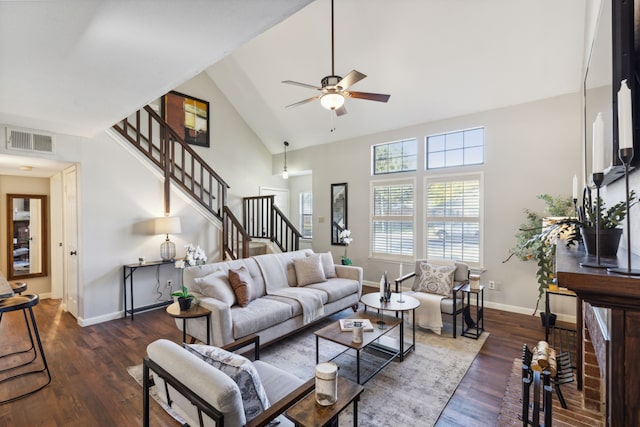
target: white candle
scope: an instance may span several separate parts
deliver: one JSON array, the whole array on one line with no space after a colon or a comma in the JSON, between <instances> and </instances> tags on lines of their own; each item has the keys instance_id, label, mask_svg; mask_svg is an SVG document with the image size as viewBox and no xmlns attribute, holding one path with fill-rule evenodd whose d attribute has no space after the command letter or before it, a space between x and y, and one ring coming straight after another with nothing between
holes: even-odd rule
<instances>
[{"instance_id":1,"label":"white candle","mask_svg":"<svg viewBox=\"0 0 640 427\"><path fill-rule=\"evenodd\" d=\"M384 275L383 275L380 280L380 296L383 297L384 295L384 290L385 284L384 279Z\"/></svg>"},{"instance_id":2,"label":"white candle","mask_svg":"<svg viewBox=\"0 0 640 427\"><path fill-rule=\"evenodd\" d=\"M618 110L618 117L619 149L629 148L633 148L633 136L632 111L631 92L627 84L627 80L626 79L621 82L621 85L618 94L617 102Z\"/></svg>"},{"instance_id":3,"label":"white candle","mask_svg":"<svg viewBox=\"0 0 640 427\"><path fill-rule=\"evenodd\" d=\"M576 175L574 173L572 184L572 197L573 199L577 199L578 197L578 179Z\"/></svg>"},{"instance_id":4,"label":"white candle","mask_svg":"<svg viewBox=\"0 0 640 427\"><path fill-rule=\"evenodd\" d=\"M593 124L593 132L592 155L592 173L599 173L604 172L604 124L601 111L599 112Z\"/></svg>"},{"instance_id":5,"label":"white candle","mask_svg":"<svg viewBox=\"0 0 640 427\"><path fill-rule=\"evenodd\" d=\"M403 275L403 266L402 262L400 262L399 269L399 277L402 277Z\"/></svg>"}]
</instances>

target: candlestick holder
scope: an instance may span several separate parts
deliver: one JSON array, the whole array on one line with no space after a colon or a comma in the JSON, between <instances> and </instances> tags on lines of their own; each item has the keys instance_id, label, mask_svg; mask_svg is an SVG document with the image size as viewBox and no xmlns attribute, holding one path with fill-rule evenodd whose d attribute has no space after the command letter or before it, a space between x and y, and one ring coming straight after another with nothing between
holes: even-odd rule
<instances>
[{"instance_id":1,"label":"candlestick holder","mask_svg":"<svg viewBox=\"0 0 640 427\"><path fill-rule=\"evenodd\" d=\"M610 268L607 270L614 273L638 276L640 275L640 270L636 269L632 269L631 256L631 234L630 219L629 182L629 177L630 165L634 155L634 151L633 148L621 148L619 151L619 156L625 167L625 178L626 200L626 212L627 256L627 268L620 267Z\"/></svg>"},{"instance_id":2,"label":"candlestick holder","mask_svg":"<svg viewBox=\"0 0 640 427\"><path fill-rule=\"evenodd\" d=\"M594 172L592 175L592 179L596 189L596 229L595 238L596 254L596 263L590 262L583 262L579 264L583 267L598 268L614 268L618 265L612 264L604 264L601 262L600 249L600 219L601 215L600 202L600 188L604 180L604 172Z\"/></svg>"},{"instance_id":3,"label":"candlestick holder","mask_svg":"<svg viewBox=\"0 0 640 427\"><path fill-rule=\"evenodd\" d=\"M579 218L579 214L577 204L577 197L572 199L573 200L574 210L575 216Z\"/></svg>"}]
</instances>

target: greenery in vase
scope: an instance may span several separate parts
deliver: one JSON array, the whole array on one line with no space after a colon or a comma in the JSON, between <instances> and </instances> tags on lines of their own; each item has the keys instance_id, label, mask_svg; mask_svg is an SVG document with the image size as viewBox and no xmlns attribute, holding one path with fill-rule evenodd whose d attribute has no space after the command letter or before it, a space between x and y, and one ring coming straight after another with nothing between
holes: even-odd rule
<instances>
[{"instance_id":1,"label":"greenery in vase","mask_svg":"<svg viewBox=\"0 0 640 427\"><path fill-rule=\"evenodd\" d=\"M347 252L348 246L353 240L354 239L350 237L351 235L351 231L347 229L343 229L339 234L339 237L342 243L344 243L345 247L345 251L343 256L341 256L342 264L345 265L352 265L352 260L347 256Z\"/></svg>"},{"instance_id":2,"label":"greenery in vase","mask_svg":"<svg viewBox=\"0 0 640 427\"><path fill-rule=\"evenodd\" d=\"M602 198L598 198L597 202L600 204L600 229L613 229L618 227L625 218L627 213L626 206L626 201L621 201L607 209ZM586 210L583 218L581 218L580 225L589 228L595 228L597 215L597 204L590 204ZM635 199L635 191L632 190L629 194L629 201L630 207L637 203Z\"/></svg>"},{"instance_id":3,"label":"greenery in vase","mask_svg":"<svg viewBox=\"0 0 640 427\"><path fill-rule=\"evenodd\" d=\"M543 194L536 197L545 202L546 206L542 214L525 208L526 222L521 225L518 232L515 236L517 241L516 246L510 250L510 256L504 262L515 256L524 261L534 260L538 268L536 272L539 293L534 312L536 313L541 298L544 292L555 279L555 255L556 247L555 242L558 237L565 239L568 245L574 244L578 239L575 225L577 221L571 217L574 213L574 207L572 199L568 197L554 197L547 194ZM546 217L547 223L543 226Z\"/></svg>"}]
</instances>

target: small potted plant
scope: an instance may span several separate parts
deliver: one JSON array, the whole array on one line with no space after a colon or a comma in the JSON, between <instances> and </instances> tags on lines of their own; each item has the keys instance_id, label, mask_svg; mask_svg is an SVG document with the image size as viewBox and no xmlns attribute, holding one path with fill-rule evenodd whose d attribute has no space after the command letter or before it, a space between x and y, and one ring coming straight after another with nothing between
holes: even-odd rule
<instances>
[{"instance_id":1,"label":"small potted plant","mask_svg":"<svg viewBox=\"0 0 640 427\"><path fill-rule=\"evenodd\" d=\"M343 229L339 234L340 241L345 245L345 250L344 254L341 258L342 265L350 265L352 264L352 260L347 256L347 252L348 246L353 240L354 239L350 237L351 235L351 231L347 229Z\"/></svg>"},{"instance_id":2,"label":"small potted plant","mask_svg":"<svg viewBox=\"0 0 640 427\"><path fill-rule=\"evenodd\" d=\"M579 221L581 234L586 250L588 254L596 254L596 229L597 207L596 203L600 204L600 220L599 224L600 234L600 255L605 256L615 256L618 250L619 242L622 234L622 230L619 226L626 216L626 201L621 201L607 209L601 198L594 203L590 203L591 199L589 194L588 200L584 207L579 207ZM631 207L635 204L635 192L631 191L629 195L629 201Z\"/></svg>"},{"instance_id":3,"label":"small potted plant","mask_svg":"<svg viewBox=\"0 0 640 427\"><path fill-rule=\"evenodd\" d=\"M194 295L190 294L188 289L186 286L182 285L180 290L172 293L171 296L177 297L178 301L181 311L188 310L191 306L192 300L194 299Z\"/></svg>"}]
</instances>

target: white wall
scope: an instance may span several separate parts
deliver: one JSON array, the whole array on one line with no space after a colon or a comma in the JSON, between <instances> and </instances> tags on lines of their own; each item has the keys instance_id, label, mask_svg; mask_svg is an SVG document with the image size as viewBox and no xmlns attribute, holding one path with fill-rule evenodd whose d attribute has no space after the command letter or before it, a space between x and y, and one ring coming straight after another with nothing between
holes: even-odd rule
<instances>
[{"instance_id":1,"label":"white wall","mask_svg":"<svg viewBox=\"0 0 640 427\"><path fill-rule=\"evenodd\" d=\"M135 263L141 256L151 260L159 260L159 247L165 237L152 234L150 220L163 215L164 208L162 179L154 168L140 161L129 152L130 148L117 142L106 132L89 139L56 134L56 152L48 158L78 163L80 174L81 251L80 256L81 270L79 323L84 325L120 317L123 305L123 264ZM229 197L238 212L240 197L257 195L259 186L284 187L282 177L271 174L272 158L268 151L206 74L201 74L175 90L209 101L211 109L211 148L194 147L230 185ZM184 245L190 243L202 245L211 261L220 258L220 233L217 222L205 219L175 188L171 191L171 213L182 218L182 233L170 238L176 244L178 258L184 254ZM168 265L160 268L150 267L135 271L134 290L137 305L143 305L167 298L166 280L173 280L175 289L179 282L179 271ZM6 150L3 131L0 136L0 154L16 154ZM160 295L153 292L158 284Z\"/></svg>"},{"instance_id":2,"label":"white wall","mask_svg":"<svg viewBox=\"0 0 640 427\"><path fill-rule=\"evenodd\" d=\"M313 170L314 222L314 235L313 246L315 251L332 251L335 260L343 253L343 247L330 245L330 205L329 196L331 183L348 182L348 223L355 241L349 246L349 255L356 265L364 266L365 280L377 282L382 272L386 270L392 275L398 273L398 262L369 259L370 224L369 189L371 178L371 145L413 137L417 138L420 146L419 169L424 165L424 137L432 134L481 126L485 126L485 163L483 167L457 168L460 172L470 170L483 170L485 197L484 224L484 266L483 281L493 280L497 281L497 291L485 290L485 298L489 305L500 307L504 305L528 313L532 312L537 298L536 265L532 262L524 262L514 259L507 263L502 262L516 242L514 235L525 218L524 209L543 210L543 203L535 197L546 192L553 195L571 196L572 175L580 174L582 148L581 97L577 93L541 101L434 122L306 149L288 151L288 166L290 171ZM410 174L395 174L386 178L416 176L416 192L422 192L422 182L426 171ZM416 258L422 257L422 223L418 221L416 233ZM282 170L282 156L275 156L273 170ZM573 305L557 308L573 315ZM421 215L423 206L417 205L417 214Z\"/></svg>"}]
</instances>

